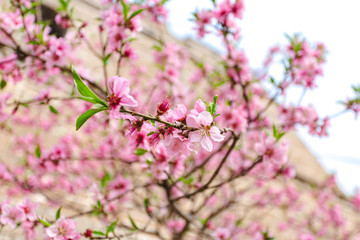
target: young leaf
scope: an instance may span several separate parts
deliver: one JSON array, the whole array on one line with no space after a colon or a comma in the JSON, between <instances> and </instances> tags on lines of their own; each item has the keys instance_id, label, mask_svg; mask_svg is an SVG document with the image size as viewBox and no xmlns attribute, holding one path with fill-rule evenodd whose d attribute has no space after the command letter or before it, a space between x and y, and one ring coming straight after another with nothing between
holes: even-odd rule
<instances>
[{"instance_id":1,"label":"young leaf","mask_svg":"<svg viewBox=\"0 0 360 240\"><path fill-rule=\"evenodd\" d=\"M92 230L92 234L102 236L106 236L103 232L94 230L93 232Z\"/></svg>"},{"instance_id":2,"label":"young leaf","mask_svg":"<svg viewBox=\"0 0 360 240\"><path fill-rule=\"evenodd\" d=\"M103 108L90 109L78 117L76 123L76 130L79 130L84 123L91 117L97 113L108 109L107 107L103 107Z\"/></svg>"},{"instance_id":3,"label":"young leaf","mask_svg":"<svg viewBox=\"0 0 360 240\"><path fill-rule=\"evenodd\" d=\"M218 96L216 96L218 95L214 96L212 106L211 113L213 116L216 112L218 107L217 102Z\"/></svg>"},{"instance_id":4,"label":"young leaf","mask_svg":"<svg viewBox=\"0 0 360 240\"><path fill-rule=\"evenodd\" d=\"M0 85L0 89L4 89L7 84L8 83L4 80L1 80Z\"/></svg>"},{"instance_id":5,"label":"young leaf","mask_svg":"<svg viewBox=\"0 0 360 240\"><path fill-rule=\"evenodd\" d=\"M60 218L61 214L61 208L62 210L61 206L57 211L56 214L56 218L54 219L58 220Z\"/></svg>"},{"instance_id":6,"label":"young leaf","mask_svg":"<svg viewBox=\"0 0 360 240\"><path fill-rule=\"evenodd\" d=\"M103 60L103 65L107 66L105 65L107 65L109 60L112 55L112 53L109 53L109 54L105 56L102 60Z\"/></svg>"},{"instance_id":7,"label":"young leaf","mask_svg":"<svg viewBox=\"0 0 360 240\"><path fill-rule=\"evenodd\" d=\"M147 150L141 148L137 148L134 153L135 155L140 156L144 155L147 151Z\"/></svg>"},{"instance_id":8,"label":"young leaf","mask_svg":"<svg viewBox=\"0 0 360 240\"><path fill-rule=\"evenodd\" d=\"M122 0L121 1L121 3L123 8L123 12L125 20L127 19L127 17L129 9L128 5Z\"/></svg>"},{"instance_id":9,"label":"young leaf","mask_svg":"<svg viewBox=\"0 0 360 240\"><path fill-rule=\"evenodd\" d=\"M52 113L57 114L59 113L56 108L51 105L49 105L49 109Z\"/></svg>"},{"instance_id":10,"label":"young leaf","mask_svg":"<svg viewBox=\"0 0 360 240\"><path fill-rule=\"evenodd\" d=\"M115 230L116 224L117 226L118 219L116 220L107 227L106 236L111 232L114 232Z\"/></svg>"},{"instance_id":11,"label":"young leaf","mask_svg":"<svg viewBox=\"0 0 360 240\"><path fill-rule=\"evenodd\" d=\"M128 216L130 221L133 228L133 232L134 231L140 230L139 229L133 220L130 216Z\"/></svg>"},{"instance_id":12,"label":"young leaf","mask_svg":"<svg viewBox=\"0 0 360 240\"><path fill-rule=\"evenodd\" d=\"M281 137L283 137L285 134L285 132L279 132L276 128L274 124L273 126L273 136L275 137L276 141L279 141Z\"/></svg>"},{"instance_id":13,"label":"young leaf","mask_svg":"<svg viewBox=\"0 0 360 240\"><path fill-rule=\"evenodd\" d=\"M127 21L131 20L131 19L139 14L143 11L144 11L144 9L140 9L136 11L131 14L131 15L127 20Z\"/></svg>"},{"instance_id":14,"label":"young leaf","mask_svg":"<svg viewBox=\"0 0 360 240\"><path fill-rule=\"evenodd\" d=\"M204 226L206 226L209 220L209 218L205 218L207 219L200 219L201 224Z\"/></svg>"},{"instance_id":15,"label":"young leaf","mask_svg":"<svg viewBox=\"0 0 360 240\"><path fill-rule=\"evenodd\" d=\"M152 131L148 133L147 136L150 136L154 134L156 132Z\"/></svg>"},{"instance_id":16,"label":"young leaf","mask_svg":"<svg viewBox=\"0 0 360 240\"><path fill-rule=\"evenodd\" d=\"M105 175L104 176L101 180L101 186L103 189L106 188L106 187L108 183L112 178L112 177L109 172L105 171Z\"/></svg>"},{"instance_id":17,"label":"young leaf","mask_svg":"<svg viewBox=\"0 0 360 240\"><path fill-rule=\"evenodd\" d=\"M40 223L41 223L46 227L48 227L52 225L44 219L45 220L43 220L38 217L37 217Z\"/></svg>"},{"instance_id":18,"label":"young leaf","mask_svg":"<svg viewBox=\"0 0 360 240\"><path fill-rule=\"evenodd\" d=\"M277 130L275 125L273 125L273 135L275 138L277 134Z\"/></svg>"},{"instance_id":19,"label":"young leaf","mask_svg":"<svg viewBox=\"0 0 360 240\"><path fill-rule=\"evenodd\" d=\"M146 198L145 197L144 202L145 209L148 209L149 205L149 200L150 199Z\"/></svg>"},{"instance_id":20,"label":"young leaf","mask_svg":"<svg viewBox=\"0 0 360 240\"><path fill-rule=\"evenodd\" d=\"M188 185L192 183L194 179L191 177L186 178L182 177L180 177L179 180L186 184L188 184Z\"/></svg>"},{"instance_id":21,"label":"young leaf","mask_svg":"<svg viewBox=\"0 0 360 240\"><path fill-rule=\"evenodd\" d=\"M94 103L98 103L104 106L108 106L107 103L102 100L86 85L84 83L81 78L78 74L73 66L72 67L73 78L76 86L79 92L84 98L82 98L83 100L88 101Z\"/></svg>"},{"instance_id":22,"label":"young leaf","mask_svg":"<svg viewBox=\"0 0 360 240\"><path fill-rule=\"evenodd\" d=\"M39 159L41 156L41 152L40 147L41 146L37 145L35 150L35 154Z\"/></svg>"}]
</instances>

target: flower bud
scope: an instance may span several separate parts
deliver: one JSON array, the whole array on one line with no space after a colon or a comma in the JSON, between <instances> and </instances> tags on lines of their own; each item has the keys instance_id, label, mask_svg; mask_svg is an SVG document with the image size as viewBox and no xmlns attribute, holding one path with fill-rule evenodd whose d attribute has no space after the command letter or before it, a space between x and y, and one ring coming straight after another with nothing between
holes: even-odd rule
<instances>
[{"instance_id":1,"label":"flower bud","mask_svg":"<svg viewBox=\"0 0 360 240\"><path fill-rule=\"evenodd\" d=\"M162 115L168 111L170 107L170 100L168 99L164 99L159 105L158 103L157 114L158 115Z\"/></svg>"}]
</instances>

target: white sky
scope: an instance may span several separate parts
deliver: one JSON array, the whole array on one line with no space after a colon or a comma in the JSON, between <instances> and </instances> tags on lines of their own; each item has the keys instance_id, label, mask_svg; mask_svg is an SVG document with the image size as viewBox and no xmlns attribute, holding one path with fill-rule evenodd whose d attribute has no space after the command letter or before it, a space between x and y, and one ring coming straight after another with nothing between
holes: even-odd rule
<instances>
[{"instance_id":1,"label":"white sky","mask_svg":"<svg viewBox=\"0 0 360 240\"><path fill-rule=\"evenodd\" d=\"M360 0L354 0L264 0L245 0L245 8L244 19L241 24L241 32L242 38L240 46L245 49L252 67L258 67L262 62L269 47L277 43L286 43L284 33L301 33L311 42L324 42L329 52L324 71L324 77L317 80L319 88L311 92L308 92L303 101L304 104L310 103L314 105L321 116L335 114L343 109L336 101L344 99L352 94L350 84L360 84ZM360 187L360 118L355 122L353 114L348 113L331 120L330 137L321 139L308 135L305 129L299 130L299 135L328 172L336 172L341 187L348 193L352 193L356 187ZM211 6L210 0L172 0L167 4L170 11L169 18L169 30L178 37L191 37L194 24L188 20L192 12L197 8L201 9L205 6ZM215 48L221 44L214 38L206 38L206 42ZM299 98L294 91L294 99Z\"/></svg>"}]
</instances>

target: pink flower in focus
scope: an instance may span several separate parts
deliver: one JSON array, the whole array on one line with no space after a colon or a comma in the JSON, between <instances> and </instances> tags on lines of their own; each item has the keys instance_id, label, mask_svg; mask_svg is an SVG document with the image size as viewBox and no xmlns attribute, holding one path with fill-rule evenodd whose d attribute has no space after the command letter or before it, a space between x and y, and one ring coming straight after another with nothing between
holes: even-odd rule
<instances>
[{"instance_id":1,"label":"pink flower in focus","mask_svg":"<svg viewBox=\"0 0 360 240\"><path fill-rule=\"evenodd\" d=\"M192 142L200 142L202 147L208 151L211 152L213 149L213 144L211 140L212 139L213 141L220 142L224 140L224 136L220 134L220 130L216 127L211 125L213 121L213 118L209 112L205 111L202 111L198 116L192 115L188 115L186 119L187 126L198 129L200 130L193 131L189 133L189 140Z\"/></svg>"},{"instance_id":2,"label":"pink flower in focus","mask_svg":"<svg viewBox=\"0 0 360 240\"><path fill-rule=\"evenodd\" d=\"M75 226L76 228L76 223L69 219L64 219L66 218L62 217L57 220L55 224L46 229L46 232L47 236L54 240L77 240L81 238L81 235L76 231Z\"/></svg>"},{"instance_id":3,"label":"pink flower in focus","mask_svg":"<svg viewBox=\"0 0 360 240\"><path fill-rule=\"evenodd\" d=\"M194 107L195 108L190 111L191 113L192 114L196 116L198 116L201 112L206 111L206 107L204 103L201 99L198 99L195 104Z\"/></svg>"},{"instance_id":4,"label":"pink flower in focus","mask_svg":"<svg viewBox=\"0 0 360 240\"><path fill-rule=\"evenodd\" d=\"M109 80L107 86L108 84L109 96L106 98L109 103L110 112L110 116L115 119L119 119L121 117L120 108L122 106L134 107L138 106L138 102L130 95L130 84L128 80L124 78L116 76L114 76Z\"/></svg>"}]
</instances>

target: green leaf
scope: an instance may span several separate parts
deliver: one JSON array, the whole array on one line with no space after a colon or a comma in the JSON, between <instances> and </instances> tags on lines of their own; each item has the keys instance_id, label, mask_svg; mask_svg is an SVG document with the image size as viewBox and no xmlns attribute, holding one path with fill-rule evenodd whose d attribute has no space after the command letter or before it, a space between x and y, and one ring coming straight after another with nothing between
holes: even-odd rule
<instances>
[{"instance_id":1,"label":"green leaf","mask_svg":"<svg viewBox=\"0 0 360 240\"><path fill-rule=\"evenodd\" d=\"M150 136L154 134L156 132L152 131L148 133L147 136Z\"/></svg>"},{"instance_id":2,"label":"green leaf","mask_svg":"<svg viewBox=\"0 0 360 240\"><path fill-rule=\"evenodd\" d=\"M41 156L41 152L40 147L38 144L35 149L35 154L39 159Z\"/></svg>"},{"instance_id":3,"label":"green leaf","mask_svg":"<svg viewBox=\"0 0 360 240\"><path fill-rule=\"evenodd\" d=\"M78 117L76 123L76 130L79 130L86 121L91 117L97 113L108 109L107 107L103 107L103 108L90 109Z\"/></svg>"},{"instance_id":4,"label":"green leaf","mask_svg":"<svg viewBox=\"0 0 360 240\"><path fill-rule=\"evenodd\" d=\"M154 49L157 51L161 52L162 51L162 47L158 45L154 45L153 48Z\"/></svg>"},{"instance_id":5,"label":"green leaf","mask_svg":"<svg viewBox=\"0 0 360 240\"><path fill-rule=\"evenodd\" d=\"M59 2L60 6L56 9L59 11L67 11L69 3L70 3L70 0L59 0Z\"/></svg>"},{"instance_id":6,"label":"green leaf","mask_svg":"<svg viewBox=\"0 0 360 240\"><path fill-rule=\"evenodd\" d=\"M78 97L78 98L91 103L96 104L98 103L94 98L84 97Z\"/></svg>"},{"instance_id":7,"label":"green leaf","mask_svg":"<svg viewBox=\"0 0 360 240\"><path fill-rule=\"evenodd\" d=\"M46 227L48 227L52 225L44 219L45 220L43 220L38 217L37 217L40 223L41 223Z\"/></svg>"},{"instance_id":8,"label":"green leaf","mask_svg":"<svg viewBox=\"0 0 360 240\"><path fill-rule=\"evenodd\" d=\"M144 155L147 151L147 150L141 148L137 148L134 153L135 155L140 156Z\"/></svg>"},{"instance_id":9,"label":"green leaf","mask_svg":"<svg viewBox=\"0 0 360 240\"><path fill-rule=\"evenodd\" d=\"M218 95L214 96L212 106L211 113L213 116L216 112L218 107L217 102L218 96L216 96Z\"/></svg>"},{"instance_id":10,"label":"green leaf","mask_svg":"<svg viewBox=\"0 0 360 240\"><path fill-rule=\"evenodd\" d=\"M122 0L121 1L121 3L123 7L123 12L125 20L126 21L129 9L128 5Z\"/></svg>"},{"instance_id":11,"label":"green leaf","mask_svg":"<svg viewBox=\"0 0 360 240\"><path fill-rule=\"evenodd\" d=\"M274 85L276 85L276 82L274 78L272 77L270 77L270 82Z\"/></svg>"},{"instance_id":12,"label":"green leaf","mask_svg":"<svg viewBox=\"0 0 360 240\"><path fill-rule=\"evenodd\" d=\"M106 236L103 232L94 230L93 232L92 230L92 234L102 236Z\"/></svg>"},{"instance_id":13,"label":"green leaf","mask_svg":"<svg viewBox=\"0 0 360 240\"><path fill-rule=\"evenodd\" d=\"M103 65L106 65L104 66L108 65L109 60L112 55L112 53L109 53L109 54L105 56L102 60L103 61Z\"/></svg>"},{"instance_id":14,"label":"green leaf","mask_svg":"<svg viewBox=\"0 0 360 240\"><path fill-rule=\"evenodd\" d=\"M113 222L107 227L106 236L111 232L114 232L115 230L116 224L117 226L118 219Z\"/></svg>"},{"instance_id":15,"label":"green leaf","mask_svg":"<svg viewBox=\"0 0 360 240\"><path fill-rule=\"evenodd\" d=\"M200 219L201 224L204 226L206 226L209 220L209 218L205 218L207 219Z\"/></svg>"},{"instance_id":16,"label":"green leaf","mask_svg":"<svg viewBox=\"0 0 360 240\"><path fill-rule=\"evenodd\" d=\"M101 180L101 185L102 189L106 188L106 187L108 183L112 178L111 174L107 171L105 171L105 175L104 176Z\"/></svg>"},{"instance_id":17,"label":"green leaf","mask_svg":"<svg viewBox=\"0 0 360 240\"><path fill-rule=\"evenodd\" d=\"M140 230L139 229L133 220L130 216L128 216L130 221L133 228L133 232L134 231Z\"/></svg>"},{"instance_id":18,"label":"green leaf","mask_svg":"<svg viewBox=\"0 0 360 240\"><path fill-rule=\"evenodd\" d=\"M59 219L61 215L61 211L62 207L61 207L57 210L55 219L58 220Z\"/></svg>"},{"instance_id":19,"label":"green leaf","mask_svg":"<svg viewBox=\"0 0 360 240\"><path fill-rule=\"evenodd\" d=\"M51 105L49 105L49 109L52 113L56 114L60 114L59 113L56 108Z\"/></svg>"},{"instance_id":20,"label":"green leaf","mask_svg":"<svg viewBox=\"0 0 360 240\"><path fill-rule=\"evenodd\" d=\"M126 20L128 21L139 14L143 11L144 11L144 9L140 9L136 11L131 14L131 16Z\"/></svg>"},{"instance_id":21,"label":"green leaf","mask_svg":"<svg viewBox=\"0 0 360 240\"><path fill-rule=\"evenodd\" d=\"M273 136L275 137L276 141L279 141L281 138L282 137L285 135L285 132L279 132L276 128L274 124L273 126Z\"/></svg>"},{"instance_id":22,"label":"green leaf","mask_svg":"<svg viewBox=\"0 0 360 240\"><path fill-rule=\"evenodd\" d=\"M144 202L145 209L148 209L149 205L149 200L150 199L146 198L145 197Z\"/></svg>"},{"instance_id":23,"label":"green leaf","mask_svg":"<svg viewBox=\"0 0 360 240\"><path fill-rule=\"evenodd\" d=\"M7 83L5 80L1 80L0 85L0 89L4 89L6 87Z\"/></svg>"},{"instance_id":24,"label":"green leaf","mask_svg":"<svg viewBox=\"0 0 360 240\"><path fill-rule=\"evenodd\" d=\"M273 135L275 138L277 134L277 130L275 125L273 125Z\"/></svg>"},{"instance_id":25,"label":"green leaf","mask_svg":"<svg viewBox=\"0 0 360 240\"><path fill-rule=\"evenodd\" d=\"M81 99L94 103L98 103L104 106L108 106L108 104L101 99L84 83L81 78L78 74L73 66L72 67L73 78L76 86L79 92L85 99L83 98Z\"/></svg>"},{"instance_id":26,"label":"green leaf","mask_svg":"<svg viewBox=\"0 0 360 240\"><path fill-rule=\"evenodd\" d=\"M192 183L194 179L191 177L183 178L185 177L180 177L179 180L184 183L189 185L190 184Z\"/></svg>"},{"instance_id":27,"label":"green leaf","mask_svg":"<svg viewBox=\"0 0 360 240\"><path fill-rule=\"evenodd\" d=\"M275 240L275 238L271 237L270 237L268 232L264 232L263 234L264 240Z\"/></svg>"},{"instance_id":28,"label":"green leaf","mask_svg":"<svg viewBox=\"0 0 360 240\"><path fill-rule=\"evenodd\" d=\"M42 45L42 43L37 41L31 40L33 41L29 41L28 44L37 45Z\"/></svg>"}]
</instances>

